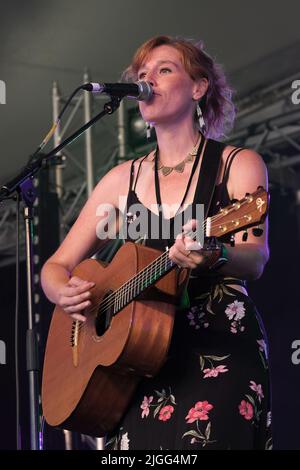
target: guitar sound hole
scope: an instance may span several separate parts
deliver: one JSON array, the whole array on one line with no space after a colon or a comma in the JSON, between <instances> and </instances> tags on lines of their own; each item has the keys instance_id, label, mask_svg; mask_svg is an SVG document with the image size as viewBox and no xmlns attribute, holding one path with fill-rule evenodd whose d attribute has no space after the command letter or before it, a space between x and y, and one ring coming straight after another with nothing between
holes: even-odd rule
<instances>
[{"instance_id":1,"label":"guitar sound hole","mask_svg":"<svg viewBox=\"0 0 300 470\"><path fill-rule=\"evenodd\" d=\"M98 336L101 336L106 332L110 325L112 320L113 314L113 309L114 305L112 302L111 306L108 300L107 302L106 299L111 293L112 292L108 292L104 297L100 305L96 316L95 323L95 328Z\"/></svg>"}]
</instances>

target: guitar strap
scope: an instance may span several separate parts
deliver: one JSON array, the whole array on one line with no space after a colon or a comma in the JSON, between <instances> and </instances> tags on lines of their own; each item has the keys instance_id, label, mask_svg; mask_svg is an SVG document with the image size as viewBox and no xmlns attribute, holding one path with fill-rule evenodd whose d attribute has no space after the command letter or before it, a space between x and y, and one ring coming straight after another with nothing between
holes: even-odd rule
<instances>
[{"instance_id":1,"label":"guitar strap","mask_svg":"<svg viewBox=\"0 0 300 470\"><path fill-rule=\"evenodd\" d=\"M204 152L199 176L194 197L194 204L204 204L204 220L207 218L210 208L221 162L222 153L225 146L225 144L208 138ZM182 293L178 309L184 309L189 308L190 304L188 292L186 286Z\"/></svg>"},{"instance_id":2,"label":"guitar strap","mask_svg":"<svg viewBox=\"0 0 300 470\"><path fill-rule=\"evenodd\" d=\"M205 150L203 156L203 160L201 165L201 169L196 188L195 193L194 202L200 204L204 204L204 219L206 219L209 213L209 212L218 174L221 162L222 153L225 147L225 144L211 139L208 139Z\"/></svg>"}]
</instances>

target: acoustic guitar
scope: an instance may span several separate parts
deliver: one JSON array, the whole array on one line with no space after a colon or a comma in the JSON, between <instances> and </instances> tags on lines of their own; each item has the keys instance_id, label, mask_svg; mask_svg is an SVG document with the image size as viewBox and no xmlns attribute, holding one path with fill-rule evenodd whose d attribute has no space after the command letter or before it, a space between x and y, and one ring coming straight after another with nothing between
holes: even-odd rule
<instances>
[{"instance_id":1,"label":"acoustic guitar","mask_svg":"<svg viewBox=\"0 0 300 470\"><path fill-rule=\"evenodd\" d=\"M49 425L100 437L113 430L126 410L137 385L141 377L151 377L157 373L166 360L172 334L176 305L181 294L188 281L190 271L186 269L179 269L170 259L167 251L163 252L127 241L117 252L111 263L107 264L92 259L84 260L73 270L72 274L86 280L95 282L95 286L91 291L91 305L84 312L86 322L75 321L59 307L55 308L48 335L44 363L42 385L42 404L44 416ZM205 220L205 236L216 237L260 224L266 218L269 202L269 195L263 188L220 210L216 215ZM190 232L189 236L195 239L195 232Z\"/></svg>"}]
</instances>

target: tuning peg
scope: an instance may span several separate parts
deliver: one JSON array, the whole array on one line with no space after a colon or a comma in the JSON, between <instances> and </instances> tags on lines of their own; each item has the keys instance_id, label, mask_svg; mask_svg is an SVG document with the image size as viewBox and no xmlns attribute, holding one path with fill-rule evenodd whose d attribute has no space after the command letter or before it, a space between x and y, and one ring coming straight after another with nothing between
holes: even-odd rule
<instances>
[{"instance_id":1,"label":"tuning peg","mask_svg":"<svg viewBox=\"0 0 300 470\"><path fill-rule=\"evenodd\" d=\"M250 204L253 200L253 197L250 193L246 192L248 193L245 193L245 198Z\"/></svg>"},{"instance_id":2,"label":"tuning peg","mask_svg":"<svg viewBox=\"0 0 300 470\"><path fill-rule=\"evenodd\" d=\"M249 231L245 230L242 237L242 241L245 242L247 241L248 237L248 232Z\"/></svg>"},{"instance_id":3,"label":"tuning peg","mask_svg":"<svg viewBox=\"0 0 300 470\"><path fill-rule=\"evenodd\" d=\"M262 236L263 232L263 229L259 227L256 227L252 229L252 232L255 237L258 237Z\"/></svg>"}]
</instances>

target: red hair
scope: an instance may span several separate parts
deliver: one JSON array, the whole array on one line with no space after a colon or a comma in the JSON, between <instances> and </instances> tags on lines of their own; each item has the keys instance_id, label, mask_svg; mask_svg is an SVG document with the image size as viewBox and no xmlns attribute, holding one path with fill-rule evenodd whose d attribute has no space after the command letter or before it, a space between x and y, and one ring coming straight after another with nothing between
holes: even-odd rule
<instances>
[{"instance_id":1,"label":"red hair","mask_svg":"<svg viewBox=\"0 0 300 470\"><path fill-rule=\"evenodd\" d=\"M218 64L205 52L201 41L197 42L181 38L175 38L163 35L152 38L141 45L134 55L131 65L127 68L123 74L124 78L130 81L137 81L137 75L139 70L145 62L148 56L152 50L162 45L167 45L172 47L180 53L181 58L184 68L193 81L203 77L207 78L209 83L208 89L205 97L201 98L200 103L206 126L205 133L207 137L217 138L223 136L232 128L235 115L235 108L232 99L232 90L228 84L225 76L222 67Z\"/></svg>"}]
</instances>

